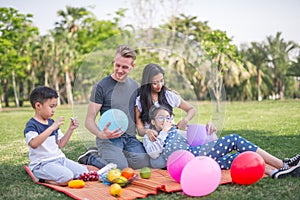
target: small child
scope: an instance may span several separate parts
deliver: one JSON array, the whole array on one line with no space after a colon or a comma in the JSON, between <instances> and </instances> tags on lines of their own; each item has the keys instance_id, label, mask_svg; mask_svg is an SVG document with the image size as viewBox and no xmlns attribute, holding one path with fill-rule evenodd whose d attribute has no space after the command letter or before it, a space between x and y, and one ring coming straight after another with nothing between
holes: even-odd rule
<instances>
[{"instance_id":1,"label":"small child","mask_svg":"<svg viewBox=\"0 0 300 200\"><path fill-rule=\"evenodd\" d=\"M300 177L300 154L299 154L292 158L283 161L273 156L249 141L245 139L237 134L232 134L224 136L214 141L209 142L205 144L193 147L189 145L187 139L180 134L177 128L173 125L169 109L162 106L152 106L149 111L151 123L151 128L154 128L158 133L156 141L152 142L146 134L143 139L143 144L147 153L154 159L155 159L162 155L165 160L176 150L188 150L196 156L207 156L212 158L217 161L221 168L222 169L230 169L232 161L240 153L247 151L252 151L258 153L263 158L266 163L276 170L266 167L265 173L269 175L273 178L283 178L287 176ZM229 153L235 150L238 153L230 154Z\"/></svg>"},{"instance_id":2,"label":"small child","mask_svg":"<svg viewBox=\"0 0 300 200\"><path fill-rule=\"evenodd\" d=\"M57 105L57 101L58 95L56 91L48 87L42 86L38 86L30 93L30 102L35 111L34 115L27 123L24 132L26 142L29 147L29 156L30 162L29 166L35 177L48 183L59 185L67 185L70 180L79 178L80 174L88 173L88 168L85 166L66 158L65 154L61 150L61 148L65 147L69 140L74 130L78 127L79 123L76 118L72 118L69 128L65 135L61 132L60 126L64 124L64 117L59 117L55 122L52 118L55 112Z\"/></svg>"}]
</instances>

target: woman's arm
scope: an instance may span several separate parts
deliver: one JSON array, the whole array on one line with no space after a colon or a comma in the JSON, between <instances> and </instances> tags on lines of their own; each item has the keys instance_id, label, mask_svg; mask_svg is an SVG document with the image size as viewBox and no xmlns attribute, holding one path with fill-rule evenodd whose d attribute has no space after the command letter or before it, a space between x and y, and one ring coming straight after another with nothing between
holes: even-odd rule
<instances>
[{"instance_id":1,"label":"woman's arm","mask_svg":"<svg viewBox=\"0 0 300 200\"><path fill-rule=\"evenodd\" d=\"M135 114L136 126L139 136L144 136L146 134L143 122L141 120L140 115L141 117L141 112L139 110L137 106L135 106Z\"/></svg>"},{"instance_id":2,"label":"woman's arm","mask_svg":"<svg viewBox=\"0 0 300 200\"><path fill-rule=\"evenodd\" d=\"M182 130L185 130L188 122L192 119L196 112L196 109L189 103L183 99L181 97L181 102L179 106L179 108L183 110L187 113L186 117L182 119L182 120L178 122L177 127Z\"/></svg>"},{"instance_id":3,"label":"woman's arm","mask_svg":"<svg viewBox=\"0 0 300 200\"><path fill-rule=\"evenodd\" d=\"M151 142L155 141L158 134L157 131L151 129L147 129L144 127L144 123L142 122L140 117L141 113L138 108L136 105L135 110L136 126L139 136L143 136L142 137L147 134Z\"/></svg>"}]
</instances>

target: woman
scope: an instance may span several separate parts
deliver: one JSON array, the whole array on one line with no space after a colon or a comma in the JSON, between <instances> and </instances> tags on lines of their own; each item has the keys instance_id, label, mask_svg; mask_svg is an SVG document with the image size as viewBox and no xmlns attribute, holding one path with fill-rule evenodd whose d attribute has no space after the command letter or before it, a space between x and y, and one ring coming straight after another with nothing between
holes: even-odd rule
<instances>
[{"instance_id":1,"label":"woman","mask_svg":"<svg viewBox=\"0 0 300 200\"><path fill-rule=\"evenodd\" d=\"M135 114L136 118L136 125L139 135L143 137L143 136L147 135L151 141L155 141L158 134L154 129L149 129L150 121L149 114L149 110L152 105L163 105L167 107L171 110L173 115L173 108L177 107L182 110L186 112L186 116L180 120L177 126L179 129L183 130L186 128L187 124L194 116L196 111L194 107L183 99L175 92L170 90L165 86L164 77L164 71L159 65L155 64L149 64L144 67L141 84L139 91L139 95L136 100ZM150 163L153 168L166 168L166 162L161 156L156 159L150 158Z\"/></svg>"},{"instance_id":2,"label":"woman","mask_svg":"<svg viewBox=\"0 0 300 200\"><path fill-rule=\"evenodd\" d=\"M144 67L141 84L139 95L136 100L136 106L135 110L136 116L136 125L139 135L143 137L146 133L151 141L155 141L158 134L155 130L149 129L150 121L149 114L149 110L152 105L162 105L167 107L171 110L173 115L173 108L177 107L181 109L186 112L186 116L180 120L177 126L179 129L183 130L186 128L187 124L194 116L196 111L194 107L186 101L180 97L180 95L175 92L170 90L165 86L164 77L164 71L159 65L155 64L149 64Z\"/></svg>"}]
</instances>

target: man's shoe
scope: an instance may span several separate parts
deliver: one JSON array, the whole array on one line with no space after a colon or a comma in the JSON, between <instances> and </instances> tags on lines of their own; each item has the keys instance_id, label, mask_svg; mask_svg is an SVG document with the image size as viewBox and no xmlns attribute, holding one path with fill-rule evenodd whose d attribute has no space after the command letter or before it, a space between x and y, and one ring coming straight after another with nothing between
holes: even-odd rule
<instances>
[{"instance_id":1,"label":"man's shoe","mask_svg":"<svg viewBox=\"0 0 300 200\"><path fill-rule=\"evenodd\" d=\"M97 147L90 147L85 153L78 157L78 163L83 164L85 164L86 166L89 156L94 153L97 153L98 151Z\"/></svg>"},{"instance_id":2,"label":"man's shoe","mask_svg":"<svg viewBox=\"0 0 300 200\"><path fill-rule=\"evenodd\" d=\"M296 165L298 166L294 166L289 168L282 168L278 169L278 171L274 173L271 177L275 179L279 179L284 178L289 176L294 177L300 177L300 165Z\"/></svg>"},{"instance_id":3,"label":"man's shoe","mask_svg":"<svg viewBox=\"0 0 300 200\"><path fill-rule=\"evenodd\" d=\"M297 154L297 155L291 158L287 158L282 161L287 164L291 167L293 166L300 165L300 154Z\"/></svg>"}]
</instances>

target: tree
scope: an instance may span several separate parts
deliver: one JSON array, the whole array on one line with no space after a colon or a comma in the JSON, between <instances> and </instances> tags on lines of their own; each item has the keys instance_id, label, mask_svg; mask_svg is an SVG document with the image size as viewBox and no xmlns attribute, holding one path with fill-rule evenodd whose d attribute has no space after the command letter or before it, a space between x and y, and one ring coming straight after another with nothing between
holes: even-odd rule
<instances>
[{"instance_id":1,"label":"tree","mask_svg":"<svg viewBox=\"0 0 300 200\"><path fill-rule=\"evenodd\" d=\"M266 44L268 53L268 60L269 68L272 72L274 80L274 90L275 94L279 93L280 99L284 99L284 92L286 84L285 85L286 79L286 74L288 69L291 64L291 61L289 57L289 53L293 50L299 47L298 46L297 44L291 41L285 42L283 38L281 36L281 32L277 32L275 37L271 36L269 36L268 35Z\"/></svg>"},{"instance_id":2,"label":"tree","mask_svg":"<svg viewBox=\"0 0 300 200\"><path fill-rule=\"evenodd\" d=\"M63 72L65 73L65 88L67 96L68 104L73 104L73 100L72 87L71 83L72 79L71 77L74 71L74 64L76 60L77 56L76 44L77 36L77 32L80 27L80 22L81 24L85 17L89 17L90 12L83 8L77 8L67 6L66 11L60 10L57 12L58 16L62 18L61 21L57 22L55 30L53 36L54 36L56 45L59 45L60 54L59 56L61 60L59 62ZM58 87L58 84L55 85Z\"/></svg>"},{"instance_id":3,"label":"tree","mask_svg":"<svg viewBox=\"0 0 300 200\"><path fill-rule=\"evenodd\" d=\"M30 57L28 54L28 42L30 38L38 33L38 29L32 25L32 20L31 22L32 15L30 14L25 15L20 13L16 10L12 8L0 8L0 35L1 39L0 40L5 45L1 45L0 50L0 73L2 77L1 79L5 98L5 104L8 108L9 104L8 97L8 89L9 79L10 77L13 86L15 101L16 106L19 107L20 103L18 93L23 93L23 89L22 80L25 76L25 69L30 61ZM17 80L19 83L19 91L17 91Z\"/></svg>"},{"instance_id":4,"label":"tree","mask_svg":"<svg viewBox=\"0 0 300 200\"><path fill-rule=\"evenodd\" d=\"M256 68L256 72L257 76L256 75L257 93L257 100L260 101L261 101L263 97L262 94L261 90L262 80L262 68L265 69L267 69L267 64L266 66L267 58L267 52L265 47L263 43L253 42L252 42L250 47L245 48L241 50L241 52L245 58L247 60L254 64Z\"/></svg>"}]
</instances>

